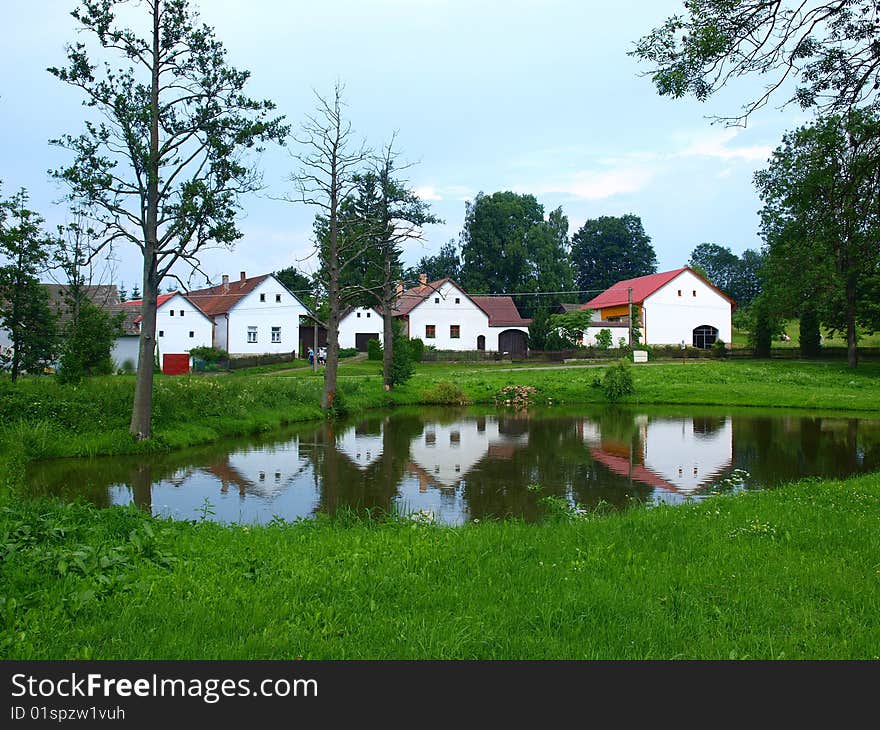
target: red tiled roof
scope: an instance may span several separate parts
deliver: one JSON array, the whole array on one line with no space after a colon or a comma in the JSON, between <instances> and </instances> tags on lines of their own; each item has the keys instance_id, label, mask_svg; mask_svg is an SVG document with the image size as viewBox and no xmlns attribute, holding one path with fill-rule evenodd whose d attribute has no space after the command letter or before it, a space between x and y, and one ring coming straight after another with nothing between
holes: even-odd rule
<instances>
[{"instance_id":1,"label":"red tiled roof","mask_svg":"<svg viewBox=\"0 0 880 730\"><path fill-rule=\"evenodd\" d=\"M630 477L634 480L655 488L659 488L667 491L681 493L680 489L667 481L651 470L642 465L635 464L631 465L628 459L612 455L596 447L591 447L590 451L593 458L620 476Z\"/></svg>"},{"instance_id":2,"label":"red tiled roof","mask_svg":"<svg viewBox=\"0 0 880 730\"><path fill-rule=\"evenodd\" d=\"M448 278L443 278L438 280L417 286L404 291L398 298L395 304L394 313L397 317L406 315L426 299L430 295L436 293L443 284L451 280Z\"/></svg>"},{"instance_id":3,"label":"red tiled roof","mask_svg":"<svg viewBox=\"0 0 880 730\"><path fill-rule=\"evenodd\" d=\"M207 288L188 292L185 296L190 301L209 317L227 312L271 275L266 274L258 276L232 281L227 285L222 284Z\"/></svg>"},{"instance_id":4,"label":"red tiled roof","mask_svg":"<svg viewBox=\"0 0 880 730\"><path fill-rule=\"evenodd\" d=\"M157 296L157 308L161 306L166 302L178 294L178 292L174 292L170 293L164 294ZM138 299L136 300L129 300L122 303L124 307L141 307L143 303L143 299ZM142 317L140 314L133 320L135 324L141 323Z\"/></svg>"},{"instance_id":5,"label":"red tiled roof","mask_svg":"<svg viewBox=\"0 0 880 730\"><path fill-rule=\"evenodd\" d=\"M641 304L649 296L687 270L687 266L676 270L639 277L618 282L582 306L581 309L598 309L626 304L628 303L628 289L632 287L632 303Z\"/></svg>"},{"instance_id":6,"label":"red tiled roof","mask_svg":"<svg viewBox=\"0 0 880 730\"><path fill-rule=\"evenodd\" d=\"M471 296L471 300L489 316L489 326L518 326L527 327L532 320L522 318L512 298L508 296Z\"/></svg>"}]
</instances>

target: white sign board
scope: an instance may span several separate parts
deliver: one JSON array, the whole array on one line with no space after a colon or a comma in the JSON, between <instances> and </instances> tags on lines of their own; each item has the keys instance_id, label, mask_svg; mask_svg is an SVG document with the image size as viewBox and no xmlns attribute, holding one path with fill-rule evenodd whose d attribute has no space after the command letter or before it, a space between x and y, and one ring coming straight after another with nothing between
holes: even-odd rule
<instances>
[{"instance_id":1,"label":"white sign board","mask_svg":"<svg viewBox=\"0 0 880 730\"><path fill-rule=\"evenodd\" d=\"M648 361L648 355L647 351L635 350L633 353L633 363L643 363Z\"/></svg>"}]
</instances>

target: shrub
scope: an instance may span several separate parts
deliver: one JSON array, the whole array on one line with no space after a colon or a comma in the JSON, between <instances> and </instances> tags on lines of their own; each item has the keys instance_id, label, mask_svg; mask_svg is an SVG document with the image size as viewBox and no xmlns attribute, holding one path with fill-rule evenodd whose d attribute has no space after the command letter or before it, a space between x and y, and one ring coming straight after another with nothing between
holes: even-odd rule
<instances>
[{"instance_id":1,"label":"shrub","mask_svg":"<svg viewBox=\"0 0 880 730\"><path fill-rule=\"evenodd\" d=\"M425 346L423 341L419 338L413 338L409 340L410 354L413 362L421 362L424 354Z\"/></svg>"},{"instance_id":2,"label":"shrub","mask_svg":"<svg viewBox=\"0 0 880 730\"><path fill-rule=\"evenodd\" d=\"M192 357L200 359L207 363L215 363L229 359L228 352L220 348L202 346L192 348L189 352Z\"/></svg>"},{"instance_id":3,"label":"shrub","mask_svg":"<svg viewBox=\"0 0 880 730\"><path fill-rule=\"evenodd\" d=\"M726 345L724 341L720 339L716 339L712 346L712 353L714 357L722 358L727 356L727 352Z\"/></svg>"},{"instance_id":4,"label":"shrub","mask_svg":"<svg viewBox=\"0 0 880 730\"><path fill-rule=\"evenodd\" d=\"M120 369L122 373L127 374L132 374L135 370L135 361L131 358L127 358L122 364Z\"/></svg>"},{"instance_id":5,"label":"shrub","mask_svg":"<svg viewBox=\"0 0 880 730\"><path fill-rule=\"evenodd\" d=\"M407 337L395 335L393 342L393 349L390 373L390 384L394 386L402 384L409 380L414 373L414 365L411 353L411 342Z\"/></svg>"},{"instance_id":6,"label":"shrub","mask_svg":"<svg viewBox=\"0 0 880 730\"><path fill-rule=\"evenodd\" d=\"M621 349L625 349L627 346L627 342L626 338L622 337L620 337L618 341L618 347Z\"/></svg>"},{"instance_id":7,"label":"shrub","mask_svg":"<svg viewBox=\"0 0 880 730\"><path fill-rule=\"evenodd\" d=\"M603 328L595 335L596 345L599 350L608 350L612 346L613 338L610 329Z\"/></svg>"},{"instance_id":8,"label":"shrub","mask_svg":"<svg viewBox=\"0 0 880 730\"><path fill-rule=\"evenodd\" d=\"M448 381L438 381L434 386L423 392L422 397L425 402L444 405L466 405L470 403L469 399L462 389L456 384Z\"/></svg>"},{"instance_id":9,"label":"shrub","mask_svg":"<svg viewBox=\"0 0 880 730\"><path fill-rule=\"evenodd\" d=\"M338 354L339 359L343 359L357 355L359 351L355 348L343 348L339 350L339 356Z\"/></svg>"},{"instance_id":10,"label":"shrub","mask_svg":"<svg viewBox=\"0 0 880 730\"><path fill-rule=\"evenodd\" d=\"M382 346L379 340L372 339L368 341L368 346L367 350L368 354L368 359L372 361L378 361L382 360L383 354Z\"/></svg>"},{"instance_id":11,"label":"shrub","mask_svg":"<svg viewBox=\"0 0 880 730\"><path fill-rule=\"evenodd\" d=\"M629 366L626 363L622 362L605 371L602 381L602 387L605 395L608 400L614 402L625 396L635 392L635 386Z\"/></svg>"}]
</instances>

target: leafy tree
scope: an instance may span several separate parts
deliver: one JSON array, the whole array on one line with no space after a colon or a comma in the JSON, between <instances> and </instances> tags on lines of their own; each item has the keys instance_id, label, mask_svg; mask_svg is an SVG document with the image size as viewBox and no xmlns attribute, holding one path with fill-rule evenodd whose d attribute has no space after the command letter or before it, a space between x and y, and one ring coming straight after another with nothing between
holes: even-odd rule
<instances>
[{"instance_id":1,"label":"leafy tree","mask_svg":"<svg viewBox=\"0 0 880 730\"><path fill-rule=\"evenodd\" d=\"M672 16L639 41L632 55L652 65L650 73L659 94L676 98L691 95L703 101L737 77L759 75L765 80L764 90L745 104L741 114L730 119L742 122L755 110L763 106L789 80L797 82L793 99L803 108L814 108L824 113L840 112L875 99L880 85L880 27L876 0L690 0L684 3L684 13Z\"/></svg>"},{"instance_id":2,"label":"leafy tree","mask_svg":"<svg viewBox=\"0 0 880 730\"><path fill-rule=\"evenodd\" d=\"M151 436L152 391L156 328L156 300L163 280L179 262L199 271L199 253L209 245L231 246L241 235L235 224L238 196L259 187L259 177L246 162L245 153L270 140L282 141L287 131L279 118L271 118L272 102L251 100L242 92L250 74L229 66L223 47L210 27L200 24L188 0L144 0L125 13L128 18L138 12L147 28L143 34L122 25L116 15L124 0L84 0L72 14L84 35L98 42L97 56L121 55L123 66L93 63L83 41L67 47L68 66L48 70L60 80L81 90L98 121L86 120L84 134L63 136L53 142L73 152L73 163L52 173L69 187L71 198L84 206L101 226L105 246L126 240L140 248L143 260L143 303L139 361L130 431L139 440Z\"/></svg>"},{"instance_id":3,"label":"leafy tree","mask_svg":"<svg viewBox=\"0 0 880 730\"><path fill-rule=\"evenodd\" d=\"M448 277L458 282L461 275L461 263L459 249L454 239L450 239L447 243L443 244L435 256L421 258L415 268L407 271L406 279L417 280L420 274L426 274L428 281L433 281Z\"/></svg>"},{"instance_id":4,"label":"leafy tree","mask_svg":"<svg viewBox=\"0 0 880 730\"><path fill-rule=\"evenodd\" d=\"M584 333L591 321L592 315L591 310L577 310L559 314L550 315L550 331L546 340L546 350L554 350L572 349L581 346Z\"/></svg>"},{"instance_id":5,"label":"leafy tree","mask_svg":"<svg viewBox=\"0 0 880 730\"><path fill-rule=\"evenodd\" d=\"M414 350L411 340L403 335L399 320L394 320L393 341L393 358L391 363L389 380L392 387L406 383L413 375L415 370L414 361L415 363Z\"/></svg>"},{"instance_id":6,"label":"leafy tree","mask_svg":"<svg viewBox=\"0 0 880 730\"><path fill-rule=\"evenodd\" d=\"M752 303L749 309L749 330L748 343L754 350L754 356L758 358L770 358L772 340L782 332L782 319L769 295L765 292L758 296Z\"/></svg>"},{"instance_id":7,"label":"leafy tree","mask_svg":"<svg viewBox=\"0 0 880 730\"><path fill-rule=\"evenodd\" d=\"M774 152L768 168L755 174L755 180L764 206L761 212L762 230L768 249L768 274L773 289L792 300L804 297L805 290L811 290L810 300L818 307L820 320L831 328L846 331L849 366L855 368L858 362L857 325L874 330L880 323L876 306L880 252L876 243L880 230L880 118L875 110L853 110L845 114L820 119L784 136L782 144Z\"/></svg>"},{"instance_id":8,"label":"leafy tree","mask_svg":"<svg viewBox=\"0 0 880 730\"><path fill-rule=\"evenodd\" d=\"M78 306L75 318L70 319L64 329L60 360L59 378L64 382L78 382L83 376L104 375L113 373L112 349L116 339L122 334L122 326L125 316L124 311L112 315L85 298Z\"/></svg>"},{"instance_id":9,"label":"leafy tree","mask_svg":"<svg viewBox=\"0 0 880 730\"><path fill-rule=\"evenodd\" d=\"M531 324L529 326L529 348L536 350L545 350L548 337L551 331L551 314L549 308L542 306L537 309L533 315Z\"/></svg>"},{"instance_id":10,"label":"leafy tree","mask_svg":"<svg viewBox=\"0 0 880 730\"><path fill-rule=\"evenodd\" d=\"M713 284L733 299L740 306L747 306L761 290L761 269L764 263L762 253L747 249L740 258L728 248L712 243L703 243L694 248L688 264L703 275Z\"/></svg>"},{"instance_id":11,"label":"leafy tree","mask_svg":"<svg viewBox=\"0 0 880 730\"><path fill-rule=\"evenodd\" d=\"M314 294L315 284L312 278L298 271L295 266L291 266L273 273L285 287L296 295L309 309L314 310L315 306L315 296Z\"/></svg>"},{"instance_id":12,"label":"leafy tree","mask_svg":"<svg viewBox=\"0 0 880 730\"><path fill-rule=\"evenodd\" d=\"M597 291L606 289L619 281L655 273L657 269L657 259L650 238L645 232L640 218L632 213L619 217L604 216L589 220L572 236L571 257L576 287L581 290Z\"/></svg>"},{"instance_id":13,"label":"leafy tree","mask_svg":"<svg viewBox=\"0 0 880 730\"><path fill-rule=\"evenodd\" d=\"M752 249L747 249L741 254L735 286L731 296L739 306L748 306L762 291L764 284L764 277L765 256L763 252Z\"/></svg>"},{"instance_id":14,"label":"leafy tree","mask_svg":"<svg viewBox=\"0 0 880 730\"><path fill-rule=\"evenodd\" d=\"M550 213L547 220L539 223L531 228L527 235L527 247L532 268L535 289L540 292L554 292L571 291L573 287L573 280L569 254L570 243L568 234L569 222L560 207ZM531 297L521 307L525 316L529 316L536 308L534 302L536 297ZM559 294L548 297L547 301L557 304L563 298Z\"/></svg>"},{"instance_id":15,"label":"leafy tree","mask_svg":"<svg viewBox=\"0 0 880 730\"><path fill-rule=\"evenodd\" d=\"M53 239L42 230L43 217L27 208L28 193L23 189L7 200L0 201L0 258L7 262L0 267L0 326L9 331L13 350L4 366L8 366L14 383L22 371L37 372L53 360L56 342L55 319L49 308L47 291L40 285L39 275L47 270Z\"/></svg>"},{"instance_id":16,"label":"leafy tree","mask_svg":"<svg viewBox=\"0 0 880 730\"><path fill-rule=\"evenodd\" d=\"M821 352L821 341L820 324L817 311L815 306L809 303L802 309L799 320L800 328L799 344L802 356L809 358L814 358L819 356Z\"/></svg>"},{"instance_id":17,"label":"leafy tree","mask_svg":"<svg viewBox=\"0 0 880 730\"><path fill-rule=\"evenodd\" d=\"M464 227L462 233L462 283L465 289L474 294L536 291L535 268L530 257L530 231L544 222L544 209L534 196L507 191L495 193L489 196L479 193L472 202L467 203Z\"/></svg>"},{"instance_id":18,"label":"leafy tree","mask_svg":"<svg viewBox=\"0 0 880 730\"><path fill-rule=\"evenodd\" d=\"M601 350L606 350L610 349L613 343L613 337L610 329L603 328L595 335L596 347Z\"/></svg>"}]
</instances>

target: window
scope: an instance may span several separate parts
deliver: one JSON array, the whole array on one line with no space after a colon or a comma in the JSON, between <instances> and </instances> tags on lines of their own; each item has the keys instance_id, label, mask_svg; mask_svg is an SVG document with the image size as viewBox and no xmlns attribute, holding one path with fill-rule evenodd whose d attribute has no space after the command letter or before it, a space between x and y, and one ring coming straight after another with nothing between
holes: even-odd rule
<instances>
[{"instance_id":1,"label":"window","mask_svg":"<svg viewBox=\"0 0 880 730\"><path fill-rule=\"evenodd\" d=\"M281 342L281 326L275 326L271 328L271 342L276 344Z\"/></svg>"},{"instance_id":2,"label":"window","mask_svg":"<svg viewBox=\"0 0 880 730\"><path fill-rule=\"evenodd\" d=\"M425 335L426 339L434 339L436 335L436 325L426 325L425 331Z\"/></svg>"},{"instance_id":3,"label":"window","mask_svg":"<svg viewBox=\"0 0 880 730\"><path fill-rule=\"evenodd\" d=\"M159 330L158 336L160 337L164 337L164 332L163 330Z\"/></svg>"},{"instance_id":4,"label":"window","mask_svg":"<svg viewBox=\"0 0 880 730\"><path fill-rule=\"evenodd\" d=\"M276 303L281 303L282 299L282 295L281 294L277 294L276 293L275 298Z\"/></svg>"},{"instance_id":5,"label":"window","mask_svg":"<svg viewBox=\"0 0 880 730\"><path fill-rule=\"evenodd\" d=\"M681 297L682 295L682 291L680 290L678 290L678 297Z\"/></svg>"},{"instance_id":6,"label":"window","mask_svg":"<svg viewBox=\"0 0 880 730\"><path fill-rule=\"evenodd\" d=\"M435 297L434 300L435 304L439 304L440 300L440 298L439 297Z\"/></svg>"},{"instance_id":7,"label":"window","mask_svg":"<svg viewBox=\"0 0 880 730\"><path fill-rule=\"evenodd\" d=\"M247 343L257 343L257 326L248 326L247 331Z\"/></svg>"},{"instance_id":8,"label":"window","mask_svg":"<svg viewBox=\"0 0 880 730\"><path fill-rule=\"evenodd\" d=\"M461 298L457 297L455 299L455 304L460 304L460 299Z\"/></svg>"},{"instance_id":9,"label":"window","mask_svg":"<svg viewBox=\"0 0 880 730\"><path fill-rule=\"evenodd\" d=\"M361 313L359 312L358 311L356 315L358 317L356 318L360 318L361 317Z\"/></svg>"},{"instance_id":10,"label":"window","mask_svg":"<svg viewBox=\"0 0 880 730\"><path fill-rule=\"evenodd\" d=\"M171 311L170 309L169 315L173 317L175 313L173 309Z\"/></svg>"},{"instance_id":11,"label":"window","mask_svg":"<svg viewBox=\"0 0 880 730\"><path fill-rule=\"evenodd\" d=\"M266 300L266 295L265 293L261 293L260 296L260 302L265 302Z\"/></svg>"},{"instance_id":12,"label":"window","mask_svg":"<svg viewBox=\"0 0 880 730\"><path fill-rule=\"evenodd\" d=\"M183 317L185 313L185 311L184 310L180 310L180 317Z\"/></svg>"},{"instance_id":13,"label":"window","mask_svg":"<svg viewBox=\"0 0 880 730\"><path fill-rule=\"evenodd\" d=\"M189 338L194 338L194 331L189 331Z\"/></svg>"},{"instance_id":14,"label":"window","mask_svg":"<svg viewBox=\"0 0 880 730\"><path fill-rule=\"evenodd\" d=\"M450 338L455 339L460 338L460 325L450 325Z\"/></svg>"},{"instance_id":15,"label":"window","mask_svg":"<svg viewBox=\"0 0 880 730\"><path fill-rule=\"evenodd\" d=\"M450 434L450 445L460 445L461 440L460 431L451 431Z\"/></svg>"},{"instance_id":16,"label":"window","mask_svg":"<svg viewBox=\"0 0 880 730\"><path fill-rule=\"evenodd\" d=\"M696 290L693 290L692 292L692 296L695 297L697 296L697 294Z\"/></svg>"},{"instance_id":17,"label":"window","mask_svg":"<svg viewBox=\"0 0 880 730\"><path fill-rule=\"evenodd\" d=\"M370 318L371 317L371 313L369 312L367 312L366 315L367 318Z\"/></svg>"},{"instance_id":18,"label":"window","mask_svg":"<svg viewBox=\"0 0 880 730\"><path fill-rule=\"evenodd\" d=\"M431 446L436 445L436 432L431 431L425 433L425 444Z\"/></svg>"}]
</instances>

